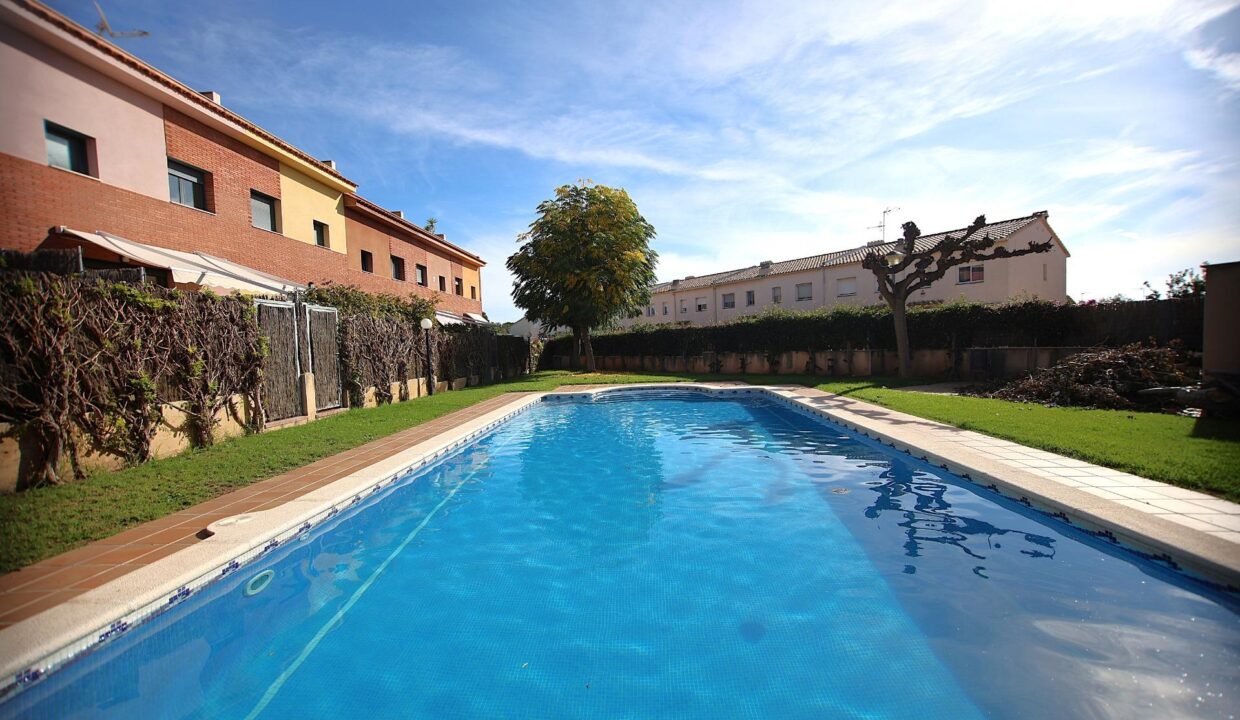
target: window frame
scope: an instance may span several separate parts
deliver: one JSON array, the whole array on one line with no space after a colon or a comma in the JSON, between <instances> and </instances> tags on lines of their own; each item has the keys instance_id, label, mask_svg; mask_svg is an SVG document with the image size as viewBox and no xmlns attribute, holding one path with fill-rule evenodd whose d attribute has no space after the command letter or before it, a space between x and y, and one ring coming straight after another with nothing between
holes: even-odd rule
<instances>
[{"instance_id":1,"label":"window frame","mask_svg":"<svg viewBox=\"0 0 1240 720\"><path fill-rule=\"evenodd\" d=\"M477 285L470 285L470 300L478 300L477 293Z\"/></svg>"},{"instance_id":2,"label":"window frame","mask_svg":"<svg viewBox=\"0 0 1240 720\"><path fill-rule=\"evenodd\" d=\"M420 264L415 264L415 280L416 284L423 287L427 287L429 283L428 267Z\"/></svg>"},{"instance_id":3,"label":"window frame","mask_svg":"<svg viewBox=\"0 0 1240 720\"><path fill-rule=\"evenodd\" d=\"M279 210L279 200L273 197L254 189L250 190L250 198L251 226L257 229L260 229L276 233L280 233ZM254 210L256 201L267 205L270 209L271 221L272 227L265 227L257 224Z\"/></svg>"},{"instance_id":4,"label":"window frame","mask_svg":"<svg viewBox=\"0 0 1240 720\"><path fill-rule=\"evenodd\" d=\"M359 259L360 257L360 267L362 272L370 274L373 274L373 253L367 250L360 250Z\"/></svg>"},{"instance_id":5,"label":"window frame","mask_svg":"<svg viewBox=\"0 0 1240 720\"><path fill-rule=\"evenodd\" d=\"M772 304L782 304L782 286L773 286L772 289Z\"/></svg>"},{"instance_id":6,"label":"window frame","mask_svg":"<svg viewBox=\"0 0 1240 720\"><path fill-rule=\"evenodd\" d=\"M45 152L48 166L91 177L95 177L97 172L93 165L91 147L94 138L49 120L44 120ZM69 166L66 166L53 162L47 145L53 136L64 141L68 151ZM75 154L80 163L74 163Z\"/></svg>"},{"instance_id":7,"label":"window frame","mask_svg":"<svg viewBox=\"0 0 1240 720\"><path fill-rule=\"evenodd\" d=\"M453 291L455 295L463 297L464 295L463 289L464 289L463 283L463 279L460 277L453 277Z\"/></svg>"},{"instance_id":8,"label":"window frame","mask_svg":"<svg viewBox=\"0 0 1240 720\"><path fill-rule=\"evenodd\" d=\"M680 302L681 302L680 311L681 314L688 314L688 303L687 299L682 298Z\"/></svg>"},{"instance_id":9,"label":"window frame","mask_svg":"<svg viewBox=\"0 0 1240 720\"><path fill-rule=\"evenodd\" d=\"M721 295L721 307L724 309L734 309L736 306L735 297L735 293L726 293Z\"/></svg>"},{"instance_id":10,"label":"window frame","mask_svg":"<svg viewBox=\"0 0 1240 720\"><path fill-rule=\"evenodd\" d=\"M974 284L979 284L985 282L985 265L980 264L964 265L957 267L957 285ZM971 279L967 280L961 280L962 274L967 271Z\"/></svg>"},{"instance_id":11,"label":"window frame","mask_svg":"<svg viewBox=\"0 0 1240 720\"><path fill-rule=\"evenodd\" d=\"M837 297L852 297L857 295L857 277L855 276L847 277L837 278L836 282L837 288ZM851 292L844 292L844 287L841 285L846 281L851 281L852 285L852 289Z\"/></svg>"},{"instance_id":12,"label":"window frame","mask_svg":"<svg viewBox=\"0 0 1240 720\"><path fill-rule=\"evenodd\" d=\"M393 279L402 282L407 281L406 266L404 258L394 255L389 255L390 259Z\"/></svg>"},{"instance_id":13,"label":"window frame","mask_svg":"<svg viewBox=\"0 0 1240 720\"><path fill-rule=\"evenodd\" d=\"M797 283L795 286L795 296L796 302L808 302L813 300L812 288L813 284L812 282L808 282L804 283ZM801 294L802 288L808 288L808 294L802 298Z\"/></svg>"},{"instance_id":14,"label":"window frame","mask_svg":"<svg viewBox=\"0 0 1240 720\"><path fill-rule=\"evenodd\" d=\"M699 313L707 311L708 307L707 298L704 296L700 297L695 297L695 311Z\"/></svg>"},{"instance_id":15,"label":"window frame","mask_svg":"<svg viewBox=\"0 0 1240 720\"><path fill-rule=\"evenodd\" d=\"M753 307L756 303L756 295L755 291L751 290L747 290L745 293L746 307Z\"/></svg>"},{"instance_id":16,"label":"window frame","mask_svg":"<svg viewBox=\"0 0 1240 720\"><path fill-rule=\"evenodd\" d=\"M209 175L206 171L170 157L167 159L168 169L170 202L183 206L205 211L209 211L206 194L207 179ZM177 197L172 197L172 185L173 177L177 179L178 197L184 188L183 182L191 185L191 203L187 204Z\"/></svg>"},{"instance_id":17,"label":"window frame","mask_svg":"<svg viewBox=\"0 0 1240 720\"><path fill-rule=\"evenodd\" d=\"M665 316L669 315L669 304L666 302L662 302L662 311L663 309L662 315Z\"/></svg>"},{"instance_id":18,"label":"window frame","mask_svg":"<svg viewBox=\"0 0 1240 720\"><path fill-rule=\"evenodd\" d=\"M312 226L314 231L316 246L326 248L330 248L330 226L326 223L316 220L312 220Z\"/></svg>"},{"instance_id":19,"label":"window frame","mask_svg":"<svg viewBox=\"0 0 1240 720\"><path fill-rule=\"evenodd\" d=\"M440 275L438 279L439 292L447 292L446 276Z\"/></svg>"}]
</instances>

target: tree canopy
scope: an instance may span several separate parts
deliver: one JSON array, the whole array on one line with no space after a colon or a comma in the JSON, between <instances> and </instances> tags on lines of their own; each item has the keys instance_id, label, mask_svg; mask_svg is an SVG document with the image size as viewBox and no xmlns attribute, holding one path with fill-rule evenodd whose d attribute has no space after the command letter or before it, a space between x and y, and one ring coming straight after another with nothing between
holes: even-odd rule
<instances>
[{"instance_id":1,"label":"tree canopy","mask_svg":"<svg viewBox=\"0 0 1240 720\"><path fill-rule=\"evenodd\" d=\"M516 305L526 311L526 317L550 327L568 326L583 344L589 370L594 369L589 330L637 312L649 302L650 288L655 279L656 252L649 247L656 234L625 190L587 183L557 187L554 198L543 202L537 208L538 217L520 237L521 247L507 261L507 267L515 277L513 296Z\"/></svg>"}]
</instances>

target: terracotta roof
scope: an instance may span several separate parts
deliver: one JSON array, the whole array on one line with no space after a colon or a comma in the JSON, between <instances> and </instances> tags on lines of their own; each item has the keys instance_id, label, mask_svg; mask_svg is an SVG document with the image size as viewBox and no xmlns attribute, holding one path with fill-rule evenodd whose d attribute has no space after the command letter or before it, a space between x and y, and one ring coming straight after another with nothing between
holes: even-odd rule
<instances>
[{"instance_id":1,"label":"terracotta roof","mask_svg":"<svg viewBox=\"0 0 1240 720\"><path fill-rule=\"evenodd\" d=\"M106 41L64 16L40 3L29 0L13 0L15 5L163 87L167 90L236 125L298 158L314 166L319 170L355 188L355 183L328 165L206 97L120 48Z\"/></svg>"},{"instance_id":2,"label":"terracotta roof","mask_svg":"<svg viewBox=\"0 0 1240 720\"><path fill-rule=\"evenodd\" d=\"M867 254L874 253L885 254L895 248L897 241L882 244L863 246L829 253L772 263L767 271L762 272L760 265L706 275L681 279L675 287L677 291L720 285L778 275L853 263L860 263ZM1024 217L988 223L982 232L997 240L1005 239L1037 219L1047 217L1043 211ZM921 236L915 243L915 250L921 251L929 248L949 234L963 233L967 227ZM651 290L656 293L673 290L673 281L656 283Z\"/></svg>"},{"instance_id":3,"label":"terracotta roof","mask_svg":"<svg viewBox=\"0 0 1240 720\"><path fill-rule=\"evenodd\" d=\"M397 214L380 206L375 203L355 194L345 194L345 207L366 211L369 215L414 235L420 240L429 244L442 246L461 255L476 261L480 267L485 264L481 257L458 246L448 241L441 235L433 233Z\"/></svg>"}]
</instances>

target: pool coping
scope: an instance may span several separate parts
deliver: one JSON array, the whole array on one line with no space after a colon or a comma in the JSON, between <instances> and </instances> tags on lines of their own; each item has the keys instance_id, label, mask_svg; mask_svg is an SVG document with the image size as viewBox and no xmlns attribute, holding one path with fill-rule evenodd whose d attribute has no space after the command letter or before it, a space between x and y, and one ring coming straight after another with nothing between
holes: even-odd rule
<instances>
[{"instance_id":1,"label":"pool coping","mask_svg":"<svg viewBox=\"0 0 1240 720\"><path fill-rule=\"evenodd\" d=\"M607 393L678 389L719 395L764 394L802 411L862 434L1069 522L1229 588L1240 588L1240 544L1074 486L1071 477L1036 472L1013 458L998 457L1013 448L1057 458L1080 471L1113 471L834 394L804 387L697 383L636 383L587 387L562 387L556 391L522 394L484 414L414 444L346 476L288 500L275 507L218 519L207 527L213 535L0 630L0 699L33 683L72 659L94 650L145 621L181 603L196 592L305 533L410 472L431 463L539 403ZM1159 487L1165 484L1128 476Z\"/></svg>"}]
</instances>

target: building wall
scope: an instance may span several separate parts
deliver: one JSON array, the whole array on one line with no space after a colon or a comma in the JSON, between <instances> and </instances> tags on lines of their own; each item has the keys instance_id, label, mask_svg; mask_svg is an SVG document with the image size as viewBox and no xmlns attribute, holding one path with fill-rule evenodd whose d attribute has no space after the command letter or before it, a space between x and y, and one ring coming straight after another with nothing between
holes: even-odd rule
<instances>
[{"instance_id":1,"label":"building wall","mask_svg":"<svg viewBox=\"0 0 1240 720\"><path fill-rule=\"evenodd\" d=\"M280 163L280 196L281 232L286 236L313 245L317 245L314 227L315 221L327 224L329 241L327 247L335 252L346 253L348 243L344 209L343 194L320 183L291 167Z\"/></svg>"},{"instance_id":2,"label":"building wall","mask_svg":"<svg viewBox=\"0 0 1240 720\"><path fill-rule=\"evenodd\" d=\"M44 46L6 24L0 23L0 130L0 153L47 165L44 125L45 119L93 138L92 172L101 181L153 197L168 197L167 170L163 132L162 105Z\"/></svg>"},{"instance_id":3,"label":"building wall","mask_svg":"<svg viewBox=\"0 0 1240 720\"><path fill-rule=\"evenodd\" d=\"M653 316L645 314L621 322L622 327L642 323L687 322L698 326L730 321L774 307L798 312L843 304L870 305L882 303L873 274L856 263L797 272L780 274L712 287L670 290L652 295ZM985 280L977 283L959 283L957 268L951 269L945 277L910 298L912 302L962 300L993 303L1024 295L1060 302L1066 298L1066 253L1057 242L1049 252L985 262ZM1024 247L1031 241L1042 241L1054 236L1048 224L1041 220L1031 223L1003 241L1010 248ZM856 278L856 294L842 296L838 293L840 279ZM796 285L811 284L811 300L797 301ZM723 295L735 294L735 308L723 308ZM775 287L782 289L782 303L774 306L772 299ZM755 305L745 306L745 293L749 290L755 291ZM696 308L698 298L706 298L706 310L699 312ZM665 317L661 308L666 301L672 311ZM687 313L680 313L681 301L686 301Z\"/></svg>"},{"instance_id":4,"label":"building wall","mask_svg":"<svg viewBox=\"0 0 1240 720\"><path fill-rule=\"evenodd\" d=\"M1233 314L1240 305L1240 261L1207 266L1205 272L1207 286L1204 314L1203 349L1203 370L1208 374L1240 374L1240 334L1236 330L1236 319Z\"/></svg>"}]
</instances>

